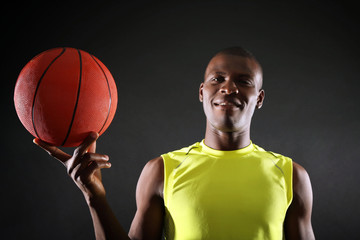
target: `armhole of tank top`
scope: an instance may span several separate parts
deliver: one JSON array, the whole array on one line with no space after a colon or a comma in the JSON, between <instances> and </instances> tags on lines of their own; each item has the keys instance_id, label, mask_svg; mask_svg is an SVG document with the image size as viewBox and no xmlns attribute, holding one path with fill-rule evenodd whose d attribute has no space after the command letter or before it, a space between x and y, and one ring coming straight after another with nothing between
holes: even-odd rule
<instances>
[{"instance_id":1,"label":"armhole of tank top","mask_svg":"<svg viewBox=\"0 0 360 240\"><path fill-rule=\"evenodd\" d=\"M288 207L289 207L293 199L293 162L291 158L288 158L290 162L289 167L290 167L289 172L290 172L289 183L287 187L288 187L287 192L288 203Z\"/></svg>"},{"instance_id":2,"label":"armhole of tank top","mask_svg":"<svg viewBox=\"0 0 360 240\"><path fill-rule=\"evenodd\" d=\"M167 206L167 193L166 189L168 188L168 171L167 167L168 168L166 163L168 158L168 154L162 154L161 156L163 160L164 170L164 176L163 183L164 181L163 188L163 193L164 205Z\"/></svg>"},{"instance_id":3,"label":"armhole of tank top","mask_svg":"<svg viewBox=\"0 0 360 240\"><path fill-rule=\"evenodd\" d=\"M284 177L285 178L286 190L287 207L289 207L292 201L293 197L293 162L291 158L285 156L281 156L284 158L285 163L282 167L284 168L282 168L276 164L273 160L271 160L275 166L277 168L280 170ZM280 155L270 151L266 151L275 157L276 158L277 158L282 155ZM288 166L288 167L285 166L289 165Z\"/></svg>"}]
</instances>

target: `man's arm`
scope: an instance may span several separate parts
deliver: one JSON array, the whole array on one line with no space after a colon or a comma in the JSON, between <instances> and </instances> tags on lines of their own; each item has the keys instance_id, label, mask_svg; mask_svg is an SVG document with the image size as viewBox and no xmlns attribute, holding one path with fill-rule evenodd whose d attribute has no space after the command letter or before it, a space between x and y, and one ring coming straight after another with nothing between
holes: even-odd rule
<instances>
[{"instance_id":1,"label":"man's arm","mask_svg":"<svg viewBox=\"0 0 360 240\"><path fill-rule=\"evenodd\" d=\"M293 161L293 199L291 204L287 212L284 224L285 238L288 240L311 240L315 239L313 231L311 222L311 218L313 199L312 189L310 179L305 169L298 164Z\"/></svg>"},{"instance_id":2,"label":"man's arm","mask_svg":"<svg viewBox=\"0 0 360 240\"><path fill-rule=\"evenodd\" d=\"M163 193L164 179L164 166L162 157L158 157L148 162L145 166L138 181L136 192L136 198L137 210L130 229L129 235L131 239L142 239L157 240L161 239L162 234L165 210L164 209Z\"/></svg>"},{"instance_id":3,"label":"man's arm","mask_svg":"<svg viewBox=\"0 0 360 240\"><path fill-rule=\"evenodd\" d=\"M127 234L118 221L107 201L105 190L101 180L101 174L100 169L110 167L109 158L105 155L95 153L96 143L99 134L91 133L79 147L75 149L74 154L70 155L53 146L47 144L39 139L35 139L34 143L38 145L63 164L67 168L67 172L82 192L87 202L92 217L96 238L101 240L106 239L122 240L135 239L160 239L161 235L163 218L163 205L161 196L163 183L163 167L162 158L155 159L149 162L145 167L140 177L137 189L137 198L138 210L134 219L129 235Z\"/></svg>"},{"instance_id":4,"label":"man's arm","mask_svg":"<svg viewBox=\"0 0 360 240\"><path fill-rule=\"evenodd\" d=\"M133 220L128 236L133 240L144 239L150 240L154 239L158 240L161 239L163 227L164 207L162 195L163 191L163 176L164 169L162 157L158 157L148 162L145 166L138 181L136 192L137 211ZM125 239L126 234L125 233L114 215L105 198L99 200L99 202L93 201L93 204L89 204L90 209L93 220L96 233L100 233L101 236L106 233L110 233L110 235L115 237L110 239ZM102 239L101 237L97 238L98 239Z\"/></svg>"}]
</instances>

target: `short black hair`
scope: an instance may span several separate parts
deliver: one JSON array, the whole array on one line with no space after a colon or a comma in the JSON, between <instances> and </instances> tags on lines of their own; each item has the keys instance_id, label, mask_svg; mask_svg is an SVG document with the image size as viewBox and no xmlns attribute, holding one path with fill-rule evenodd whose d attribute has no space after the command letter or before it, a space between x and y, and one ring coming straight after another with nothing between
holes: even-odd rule
<instances>
[{"instance_id":1,"label":"short black hair","mask_svg":"<svg viewBox=\"0 0 360 240\"><path fill-rule=\"evenodd\" d=\"M239 56L248 58L255 59L255 57L251 52L244 48L240 46L235 46L231 47L225 48L219 51L215 54L215 56L221 54L226 54Z\"/></svg>"}]
</instances>

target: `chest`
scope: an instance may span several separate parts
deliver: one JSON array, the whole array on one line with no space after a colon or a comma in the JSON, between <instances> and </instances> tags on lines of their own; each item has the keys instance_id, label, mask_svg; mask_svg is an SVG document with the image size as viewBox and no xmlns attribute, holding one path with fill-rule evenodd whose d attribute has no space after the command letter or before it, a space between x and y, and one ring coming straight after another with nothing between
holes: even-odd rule
<instances>
[{"instance_id":1,"label":"chest","mask_svg":"<svg viewBox=\"0 0 360 240\"><path fill-rule=\"evenodd\" d=\"M287 207L286 192L286 187L282 172L270 161L243 161L235 159L234 161L208 161L192 163L190 162L173 172L171 183L172 187L167 207L172 220L177 229L189 233L196 238L207 238L203 236L213 236L219 232L222 234L236 235L240 231L242 235L258 233L262 231L270 231L272 225L277 224L280 229L284 219Z\"/></svg>"}]
</instances>

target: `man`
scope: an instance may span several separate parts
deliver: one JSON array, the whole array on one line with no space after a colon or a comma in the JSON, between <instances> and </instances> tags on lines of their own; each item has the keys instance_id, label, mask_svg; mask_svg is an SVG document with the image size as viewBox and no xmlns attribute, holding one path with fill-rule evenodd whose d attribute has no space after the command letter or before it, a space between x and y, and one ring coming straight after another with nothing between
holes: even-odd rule
<instances>
[{"instance_id":1,"label":"man","mask_svg":"<svg viewBox=\"0 0 360 240\"><path fill-rule=\"evenodd\" d=\"M252 143L250 139L250 127L253 114L256 108L261 108L265 94L262 88L262 71L260 65L252 54L238 46L220 51L210 61L205 72L204 82L200 85L199 98L202 103L207 120L204 140L189 147L163 155L150 161L145 165L138 182L136 194L137 211L128 234L122 228L108 205L104 187L101 181L100 169L111 167L108 156L95 153L96 133L91 133L71 156L37 139L33 141L65 165L69 174L83 193L88 204L91 214L97 239L160 239L164 228L167 239L284 239L315 239L311 225L312 193L309 176L302 167L284 156L266 151Z\"/></svg>"}]
</instances>

